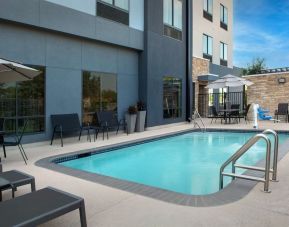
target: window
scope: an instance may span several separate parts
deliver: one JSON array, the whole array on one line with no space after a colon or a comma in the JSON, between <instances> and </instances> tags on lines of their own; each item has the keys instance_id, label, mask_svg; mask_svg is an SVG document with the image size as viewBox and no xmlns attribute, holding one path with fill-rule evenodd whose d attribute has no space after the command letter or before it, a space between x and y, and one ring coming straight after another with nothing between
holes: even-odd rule
<instances>
[{"instance_id":1,"label":"window","mask_svg":"<svg viewBox=\"0 0 289 227\"><path fill-rule=\"evenodd\" d=\"M203 34L203 57L211 61L212 63L213 47L213 38L205 34Z\"/></svg>"},{"instance_id":2,"label":"window","mask_svg":"<svg viewBox=\"0 0 289 227\"><path fill-rule=\"evenodd\" d=\"M15 82L0 84L0 117L5 119L5 132L10 133L21 132L23 126L26 120L28 120L27 128L25 132L31 133L44 132L45 130L45 67L40 67L30 66L43 72L32 80L20 82Z\"/></svg>"},{"instance_id":3,"label":"window","mask_svg":"<svg viewBox=\"0 0 289 227\"><path fill-rule=\"evenodd\" d=\"M163 80L163 117L167 119L168 118L176 118L181 117L182 111L182 80L178 78L170 77L164 77Z\"/></svg>"},{"instance_id":4,"label":"window","mask_svg":"<svg viewBox=\"0 0 289 227\"><path fill-rule=\"evenodd\" d=\"M203 8L203 17L211 21L213 21L213 0L203 0L204 7Z\"/></svg>"},{"instance_id":5,"label":"window","mask_svg":"<svg viewBox=\"0 0 289 227\"><path fill-rule=\"evenodd\" d=\"M97 3L97 15L104 18L111 20L127 25L129 25L129 0L98 0Z\"/></svg>"},{"instance_id":6,"label":"window","mask_svg":"<svg viewBox=\"0 0 289 227\"><path fill-rule=\"evenodd\" d=\"M182 0L164 0L163 11L164 30L164 34L173 38L180 39L181 41L182 37Z\"/></svg>"},{"instance_id":7,"label":"window","mask_svg":"<svg viewBox=\"0 0 289 227\"><path fill-rule=\"evenodd\" d=\"M228 45L222 42L220 42L220 64L224 66L227 66L228 54Z\"/></svg>"},{"instance_id":8,"label":"window","mask_svg":"<svg viewBox=\"0 0 289 227\"><path fill-rule=\"evenodd\" d=\"M85 71L83 74L83 99L82 103L83 123L93 122L92 121L93 114L97 111L106 110L110 110L117 111L117 77L115 74L103 73L93 72L89 72Z\"/></svg>"},{"instance_id":9,"label":"window","mask_svg":"<svg viewBox=\"0 0 289 227\"><path fill-rule=\"evenodd\" d=\"M228 12L227 8L223 5L221 3L220 8L220 25L223 29L227 30L228 28Z\"/></svg>"}]
</instances>

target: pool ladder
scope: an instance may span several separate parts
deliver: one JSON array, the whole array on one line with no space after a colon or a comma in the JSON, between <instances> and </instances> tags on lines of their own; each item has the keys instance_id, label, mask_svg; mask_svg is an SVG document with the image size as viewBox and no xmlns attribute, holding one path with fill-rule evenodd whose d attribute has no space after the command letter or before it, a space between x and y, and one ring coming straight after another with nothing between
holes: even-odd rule
<instances>
[{"instance_id":1,"label":"pool ladder","mask_svg":"<svg viewBox=\"0 0 289 227\"><path fill-rule=\"evenodd\" d=\"M232 177L233 179L237 178L254 181L260 182L264 182L264 192L270 192L269 188L270 174L272 172L272 181L277 181L277 172L278 154L279 138L277 133L274 130L268 129L259 134L258 134L253 137L227 160L221 167L219 176L220 178L219 185L220 191L224 186L224 176ZM249 166L244 165L236 164L237 160L241 157L255 144L260 140L264 140L266 143L266 154L265 167ZM264 177L260 177L252 176L248 175L236 174L236 168L238 168L256 171L263 172L265 173ZM273 165L271 169L270 157L271 159L271 143L267 135L268 134L273 134L274 138L274 148ZM224 169L231 163L232 165L232 173L224 172Z\"/></svg>"},{"instance_id":2,"label":"pool ladder","mask_svg":"<svg viewBox=\"0 0 289 227\"><path fill-rule=\"evenodd\" d=\"M203 131L201 132L206 132L206 127L204 123L202 118L197 110L195 110L192 116L192 119L194 126L195 129L197 127ZM197 122L197 119L200 119L201 125Z\"/></svg>"}]
</instances>

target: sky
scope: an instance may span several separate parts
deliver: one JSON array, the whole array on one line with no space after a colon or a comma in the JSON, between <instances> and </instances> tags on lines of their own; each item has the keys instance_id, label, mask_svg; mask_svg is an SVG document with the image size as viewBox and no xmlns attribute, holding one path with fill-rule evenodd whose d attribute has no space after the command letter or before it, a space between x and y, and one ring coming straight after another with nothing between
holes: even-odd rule
<instances>
[{"instance_id":1,"label":"sky","mask_svg":"<svg viewBox=\"0 0 289 227\"><path fill-rule=\"evenodd\" d=\"M265 58L265 61L267 68L289 67L289 0L234 0L234 65L240 67L246 67L248 63L251 63L254 58L258 57Z\"/></svg>"}]
</instances>

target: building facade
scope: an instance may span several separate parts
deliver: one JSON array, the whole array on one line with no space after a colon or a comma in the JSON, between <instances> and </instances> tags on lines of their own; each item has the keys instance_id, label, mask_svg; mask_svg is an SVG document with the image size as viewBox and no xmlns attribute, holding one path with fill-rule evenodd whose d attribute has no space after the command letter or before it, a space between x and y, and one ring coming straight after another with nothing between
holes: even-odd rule
<instances>
[{"instance_id":1,"label":"building facade","mask_svg":"<svg viewBox=\"0 0 289 227\"><path fill-rule=\"evenodd\" d=\"M233 68L233 0L194 0L192 5L193 9L193 56L200 58L208 59L212 64L224 66L229 68Z\"/></svg>"},{"instance_id":2,"label":"building facade","mask_svg":"<svg viewBox=\"0 0 289 227\"><path fill-rule=\"evenodd\" d=\"M185 121L191 113L191 58L191 44L190 17L191 1L181 0L73 0L69 1L61 0L0 0L0 57L20 62L26 65L40 69L43 73L32 81L6 84L1 85L0 92L1 117L5 118L6 131L20 130L25 120L29 120L28 130L30 134L25 137L27 141L48 140L52 133L50 114L78 113L80 120L84 123L91 121L92 112L102 110L115 110L118 114L119 118L123 118L128 107L135 104L140 100L147 104L147 127Z\"/></svg>"}]
</instances>

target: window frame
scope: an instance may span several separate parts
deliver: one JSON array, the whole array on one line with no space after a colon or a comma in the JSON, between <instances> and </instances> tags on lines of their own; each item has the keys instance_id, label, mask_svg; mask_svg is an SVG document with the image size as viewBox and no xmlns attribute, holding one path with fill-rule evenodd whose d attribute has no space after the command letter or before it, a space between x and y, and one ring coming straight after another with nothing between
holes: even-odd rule
<instances>
[{"instance_id":1,"label":"window frame","mask_svg":"<svg viewBox=\"0 0 289 227\"><path fill-rule=\"evenodd\" d=\"M11 85L12 83L15 90L15 116L7 117L3 116L5 122L11 120L15 121L15 128L12 129L12 132L6 130L6 134L9 135L17 133L21 133L21 131L19 127L19 120L23 120L28 119L26 120L37 119L43 119L43 130L39 131L25 132L25 135L34 135L46 133L47 126L46 123L46 96L47 98L46 89L46 80L47 70L46 66L40 65L24 64L25 66L34 68L43 72L39 75L43 74L43 94L44 92L43 99L43 115L39 114L38 115L34 115L28 116L30 115L20 116L19 113L19 99L21 99L22 98L18 96L19 88L19 83L26 82L30 82L28 81L22 81L10 82ZM34 79L30 80L33 81L33 80Z\"/></svg>"},{"instance_id":2,"label":"window frame","mask_svg":"<svg viewBox=\"0 0 289 227\"><path fill-rule=\"evenodd\" d=\"M130 9L130 0L126 0L128 1L128 10L122 8L115 5L115 0L112 0L112 4L106 2L102 0L96 0L96 2L100 2L106 5L122 11L129 13Z\"/></svg>"},{"instance_id":3,"label":"window frame","mask_svg":"<svg viewBox=\"0 0 289 227\"><path fill-rule=\"evenodd\" d=\"M202 49L203 54L203 58L210 60L212 63L213 57L213 37L208 35L204 33L203 34L203 43L204 41L204 37L206 37L206 47L207 51L205 53L204 50L204 42L203 45L203 51ZM212 43L211 47L212 45L212 53L209 53L209 41L210 39Z\"/></svg>"},{"instance_id":4,"label":"window frame","mask_svg":"<svg viewBox=\"0 0 289 227\"><path fill-rule=\"evenodd\" d=\"M163 90L162 99L163 103L162 107L162 111L163 119L166 120L171 120L178 119L182 117L183 107L182 108L183 96L183 82L182 78L181 78L174 76L163 76L162 81L162 92ZM176 109L172 109L174 110L177 110L177 116L173 116L173 114L169 117L165 117L165 107L164 109L165 104L164 103L165 91L164 87L165 83L164 83L166 78L170 79L170 88L172 88L171 84L172 85L174 81L178 81L180 86L179 89L180 89L178 93L179 96L177 97L178 99L179 104ZM172 93L171 91L170 93Z\"/></svg>"},{"instance_id":5,"label":"window frame","mask_svg":"<svg viewBox=\"0 0 289 227\"><path fill-rule=\"evenodd\" d=\"M203 17L208 20L212 22L213 22L213 0L203 0ZM212 4L209 4L210 3ZM208 7L205 7L206 6Z\"/></svg>"},{"instance_id":6,"label":"window frame","mask_svg":"<svg viewBox=\"0 0 289 227\"><path fill-rule=\"evenodd\" d=\"M171 24L165 22L165 12L164 8L165 4L165 0L163 2L163 21L164 31L164 35L175 39L178 40L182 41L183 23L183 0L169 0L167 1L171 1L172 11L170 12L171 14ZM175 26L175 1L179 1L182 3L181 14L181 20L182 28L179 28Z\"/></svg>"},{"instance_id":7,"label":"window frame","mask_svg":"<svg viewBox=\"0 0 289 227\"><path fill-rule=\"evenodd\" d=\"M81 95L81 122L85 124L89 122L84 122L84 116L86 115L90 115L92 116L95 111L93 112L87 112L85 115L84 106L84 88L83 90L84 82L84 73L93 73L100 74L100 105L101 105L102 101L102 95L101 97L102 90L101 83L102 85L101 78L101 74L109 74L115 76L116 94L116 114L118 110L118 75L117 73L109 72L96 71L86 70L82 70L81 73L81 90L82 88ZM103 111L103 106L101 106L99 111Z\"/></svg>"},{"instance_id":8,"label":"window frame","mask_svg":"<svg viewBox=\"0 0 289 227\"><path fill-rule=\"evenodd\" d=\"M229 65L228 64L228 44L224 43L225 42L220 42L220 65L225 66ZM227 52L225 55L225 48ZM227 58L224 57L227 56Z\"/></svg>"},{"instance_id":9,"label":"window frame","mask_svg":"<svg viewBox=\"0 0 289 227\"><path fill-rule=\"evenodd\" d=\"M228 12L228 8L222 4L220 4L220 27L226 30L228 30ZM226 21L227 19L227 22L225 22L225 11L227 12L226 17L227 15Z\"/></svg>"}]
</instances>

